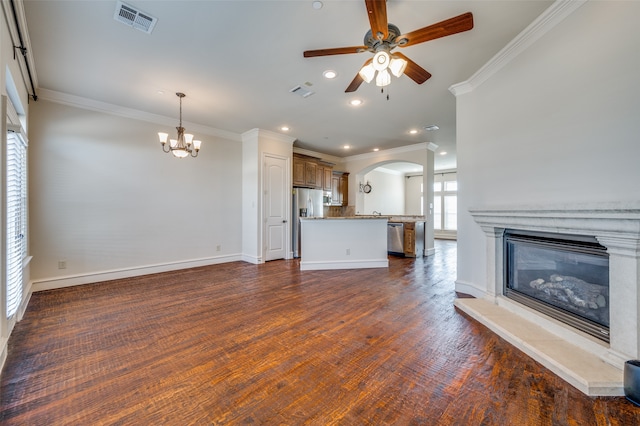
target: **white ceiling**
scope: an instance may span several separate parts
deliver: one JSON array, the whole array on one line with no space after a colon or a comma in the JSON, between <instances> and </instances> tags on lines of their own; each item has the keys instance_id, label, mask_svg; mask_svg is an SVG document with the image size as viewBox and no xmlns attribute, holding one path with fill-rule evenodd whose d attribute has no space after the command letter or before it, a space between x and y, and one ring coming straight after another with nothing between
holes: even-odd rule
<instances>
[{"instance_id":1,"label":"white ceiling","mask_svg":"<svg viewBox=\"0 0 640 426\"><path fill-rule=\"evenodd\" d=\"M239 134L257 128L279 132L282 125L290 126L289 135L298 138L294 146L341 157L424 142L433 142L448 155L436 155L436 169L455 168L455 97L447 90L451 85L466 80L547 8L552 2L540 0L428 1L390 0L387 4L388 20L406 33L469 11L473 13L475 27L470 31L412 46L399 50L434 76L419 86L407 77L394 78L383 96L375 85L363 83L355 93L347 94L345 90L370 53L304 58L302 54L305 50L361 45L369 26L364 0L325 0L322 9L313 9L312 0L196 1L131 1L125 2L159 19L150 35L113 20L116 1L92 1L24 0L38 88L53 91L178 119L178 99L174 92L184 92L183 113L185 124L194 123ZM314 94L306 98L290 93L291 88L307 83ZM321 74L328 69L337 70L338 78L325 80ZM356 97L362 100L362 106L352 107L347 103ZM441 130L426 132L422 127L435 123ZM420 130L415 136L408 133L410 129ZM348 152L342 148L346 143L352 147ZM208 138L202 137L204 151Z\"/></svg>"}]
</instances>

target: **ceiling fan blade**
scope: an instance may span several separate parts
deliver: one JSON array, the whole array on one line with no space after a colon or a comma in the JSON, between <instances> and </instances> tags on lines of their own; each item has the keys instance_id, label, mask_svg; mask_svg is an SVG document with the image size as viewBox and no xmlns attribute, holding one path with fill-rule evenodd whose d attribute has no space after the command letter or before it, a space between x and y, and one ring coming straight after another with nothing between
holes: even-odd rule
<instances>
[{"instance_id":1,"label":"ceiling fan blade","mask_svg":"<svg viewBox=\"0 0 640 426\"><path fill-rule=\"evenodd\" d=\"M373 38L378 38L378 34L382 32L382 39L386 39L388 36L388 25L386 4L386 0L365 0L367 10L372 32Z\"/></svg>"},{"instance_id":2,"label":"ceiling fan blade","mask_svg":"<svg viewBox=\"0 0 640 426\"><path fill-rule=\"evenodd\" d=\"M355 92L363 82L364 81L360 75L356 74L355 78L353 80L350 84L345 90L345 93Z\"/></svg>"},{"instance_id":3,"label":"ceiling fan blade","mask_svg":"<svg viewBox=\"0 0 640 426\"><path fill-rule=\"evenodd\" d=\"M413 80L418 84L422 84L432 76L431 74L419 65L401 53L395 52L392 56L398 57L407 61L407 65L404 74Z\"/></svg>"},{"instance_id":4,"label":"ceiling fan blade","mask_svg":"<svg viewBox=\"0 0 640 426\"><path fill-rule=\"evenodd\" d=\"M401 47L405 47L428 41L447 36L470 30L473 28L473 16L471 12L468 12L463 14L440 22L402 35L397 38L398 45ZM406 42L402 43L404 39Z\"/></svg>"},{"instance_id":5,"label":"ceiling fan blade","mask_svg":"<svg viewBox=\"0 0 640 426\"><path fill-rule=\"evenodd\" d=\"M364 81L360 74L358 73L350 84L345 91L345 93L355 92ZM368 65L368 64L372 63L373 59L369 58L363 65L363 67Z\"/></svg>"},{"instance_id":6,"label":"ceiling fan blade","mask_svg":"<svg viewBox=\"0 0 640 426\"><path fill-rule=\"evenodd\" d=\"M303 54L304 58L313 57L324 56L346 54L359 53L367 50L367 46L353 46L351 47L331 48L327 49L323 49L304 51Z\"/></svg>"}]
</instances>

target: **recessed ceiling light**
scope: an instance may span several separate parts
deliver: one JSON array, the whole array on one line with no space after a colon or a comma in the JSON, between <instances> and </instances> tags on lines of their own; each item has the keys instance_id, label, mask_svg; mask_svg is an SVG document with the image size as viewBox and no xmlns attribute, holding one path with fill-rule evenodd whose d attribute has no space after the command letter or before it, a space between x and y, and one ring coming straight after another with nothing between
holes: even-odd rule
<instances>
[{"instance_id":1,"label":"recessed ceiling light","mask_svg":"<svg viewBox=\"0 0 640 426\"><path fill-rule=\"evenodd\" d=\"M337 75L337 73L333 70L327 70L323 72L323 76L328 79L334 79Z\"/></svg>"},{"instance_id":2,"label":"recessed ceiling light","mask_svg":"<svg viewBox=\"0 0 640 426\"><path fill-rule=\"evenodd\" d=\"M358 99L354 99L349 102L351 106L358 106L362 104L362 100Z\"/></svg>"},{"instance_id":3,"label":"recessed ceiling light","mask_svg":"<svg viewBox=\"0 0 640 426\"><path fill-rule=\"evenodd\" d=\"M412 129L408 132L411 134L417 134L418 132L418 130L414 129Z\"/></svg>"},{"instance_id":4,"label":"recessed ceiling light","mask_svg":"<svg viewBox=\"0 0 640 426\"><path fill-rule=\"evenodd\" d=\"M440 155L445 155L448 153L446 151L442 151L441 153L440 151Z\"/></svg>"},{"instance_id":5,"label":"recessed ceiling light","mask_svg":"<svg viewBox=\"0 0 640 426\"><path fill-rule=\"evenodd\" d=\"M379 150L379 148L373 148L374 153L375 152L378 152Z\"/></svg>"},{"instance_id":6,"label":"recessed ceiling light","mask_svg":"<svg viewBox=\"0 0 640 426\"><path fill-rule=\"evenodd\" d=\"M312 3L312 7L317 10L321 9L323 7L323 3L320 1L313 1Z\"/></svg>"},{"instance_id":7,"label":"recessed ceiling light","mask_svg":"<svg viewBox=\"0 0 640 426\"><path fill-rule=\"evenodd\" d=\"M426 125L428 126L424 126L424 129L428 131L440 130L438 129L440 128L436 125Z\"/></svg>"},{"instance_id":8,"label":"recessed ceiling light","mask_svg":"<svg viewBox=\"0 0 640 426\"><path fill-rule=\"evenodd\" d=\"M287 126L282 126L280 129L283 131L288 131L291 129Z\"/></svg>"},{"instance_id":9,"label":"recessed ceiling light","mask_svg":"<svg viewBox=\"0 0 640 426\"><path fill-rule=\"evenodd\" d=\"M344 145L343 148L346 149L350 149L351 148L350 145Z\"/></svg>"}]
</instances>

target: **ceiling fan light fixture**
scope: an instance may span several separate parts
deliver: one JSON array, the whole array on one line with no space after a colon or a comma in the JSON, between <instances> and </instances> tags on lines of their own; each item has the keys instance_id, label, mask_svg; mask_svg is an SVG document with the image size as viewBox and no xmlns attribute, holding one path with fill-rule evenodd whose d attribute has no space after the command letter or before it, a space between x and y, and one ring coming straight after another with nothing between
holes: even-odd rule
<instances>
[{"instance_id":1,"label":"ceiling fan light fixture","mask_svg":"<svg viewBox=\"0 0 640 426\"><path fill-rule=\"evenodd\" d=\"M396 77L400 77L404 72L407 66L407 61L401 58L394 58L396 57L392 58L389 65L389 69L394 76Z\"/></svg>"},{"instance_id":2,"label":"ceiling fan light fixture","mask_svg":"<svg viewBox=\"0 0 640 426\"><path fill-rule=\"evenodd\" d=\"M369 64L363 67L359 72L360 77L367 83L370 83L373 79L375 75L376 71L372 63L369 63Z\"/></svg>"},{"instance_id":3,"label":"ceiling fan light fixture","mask_svg":"<svg viewBox=\"0 0 640 426\"><path fill-rule=\"evenodd\" d=\"M386 69L389 65L391 59L389 53L383 50L376 52L373 58L373 63L372 61L373 66L376 71L381 71Z\"/></svg>"},{"instance_id":4,"label":"ceiling fan light fixture","mask_svg":"<svg viewBox=\"0 0 640 426\"><path fill-rule=\"evenodd\" d=\"M376 86L380 87L384 87L390 84L391 80L391 76L387 69L386 69L379 71L376 77Z\"/></svg>"}]
</instances>

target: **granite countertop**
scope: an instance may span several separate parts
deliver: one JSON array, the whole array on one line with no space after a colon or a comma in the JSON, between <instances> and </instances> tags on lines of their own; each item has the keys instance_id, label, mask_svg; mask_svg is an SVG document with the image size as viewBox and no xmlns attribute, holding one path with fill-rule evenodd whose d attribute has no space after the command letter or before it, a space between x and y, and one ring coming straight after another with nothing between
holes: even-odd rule
<instances>
[{"instance_id":1,"label":"granite countertop","mask_svg":"<svg viewBox=\"0 0 640 426\"><path fill-rule=\"evenodd\" d=\"M323 219L327 220L359 220L380 219L384 219L390 222L426 222L425 217L417 215L400 215L396 216L392 215L357 215L353 216L346 216L324 217L300 217L300 219L311 220Z\"/></svg>"},{"instance_id":2,"label":"granite countertop","mask_svg":"<svg viewBox=\"0 0 640 426\"><path fill-rule=\"evenodd\" d=\"M390 216L367 215L360 215L356 216L347 216L325 217L300 217L300 220L360 220L381 219L388 220Z\"/></svg>"},{"instance_id":3,"label":"granite countertop","mask_svg":"<svg viewBox=\"0 0 640 426\"><path fill-rule=\"evenodd\" d=\"M415 215L383 215L381 216L374 216L377 217L387 218L389 222L415 222L426 221L425 216ZM355 217L368 217L367 215L359 216L359 215Z\"/></svg>"}]
</instances>

